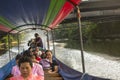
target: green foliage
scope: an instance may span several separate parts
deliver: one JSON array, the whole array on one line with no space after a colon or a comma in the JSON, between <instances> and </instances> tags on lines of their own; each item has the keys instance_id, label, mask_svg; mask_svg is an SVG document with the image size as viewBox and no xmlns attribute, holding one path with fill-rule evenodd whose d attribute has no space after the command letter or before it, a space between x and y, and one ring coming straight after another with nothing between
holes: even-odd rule
<instances>
[{"instance_id":1,"label":"green foliage","mask_svg":"<svg viewBox=\"0 0 120 80\"><path fill-rule=\"evenodd\" d=\"M103 23L99 24L91 22L82 22L82 31L83 43L86 39L89 43L90 42L96 39L96 40L99 39L99 40L102 39L116 39L120 38L119 36L120 34L120 24L119 22L115 22ZM55 33L58 33L55 35L56 39L67 39L69 40L65 42L68 43L68 47L72 46L73 47L74 47L76 43L76 46L79 45L80 40L79 39L79 28L77 23L71 23L63 25L59 26L63 29L59 29L55 30ZM71 42L71 46L70 44Z\"/></svg>"},{"instance_id":2,"label":"green foliage","mask_svg":"<svg viewBox=\"0 0 120 80\"><path fill-rule=\"evenodd\" d=\"M91 39L92 38L92 34L97 27L97 24L90 22L85 22L83 28L82 26L82 30L83 36L87 38L87 39Z\"/></svg>"},{"instance_id":3,"label":"green foliage","mask_svg":"<svg viewBox=\"0 0 120 80\"><path fill-rule=\"evenodd\" d=\"M19 34L19 40L21 41L25 38L25 34L28 34L26 33L22 32L24 33Z\"/></svg>"},{"instance_id":4,"label":"green foliage","mask_svg":"<svg viewBox=\"0 0 120 80\"><path fill-rule=\"evenodd\" d=\"M58 39L62 39L60 38L64 39L68 39L71 40L79 38L77 36L79 35L79 31L77 30L79 30L76 24L68 24L59 26L60 28L61 29L56 29L55 32L55 38ZM77 35L76 36L76 34L77 34Z\"/></svg>"},{"instance_id":5,"label":"green foliage","mask_svg":"<svg viewBox=\"0 0 120 80\"><path fill-rule=\"evenodd\" d=\"M8 35L7 35L2 38L2 42L8 44ZM11 43L14 39L14 38L11 34L10 36L10 41Z\"/></svg>"},{"instance_id":6,"label":"green foliage","mask_svg":"<svg viewBox=\"0 0 120 80\"><path fill-rule=\"evenodd\" d=\"M59 27L62 29L59 29L55 30L55 35L57 39L62 39L60 38L65 39L66 38L72 41L72 40L76 40L76 42L79 42L79 36L80 32L79 34L79 28L77 23L68 23L70 24L62 25ZM83 39L87 39L85 38L90 39L92 38L92 33L95 31L93 30L97 28L97 25L95 23L89 22L83 22L82 25L82 33Z\"/></svg>"},{"instance_id":7,"label":"green foliage","mask_svg":"<svg viewBox=\"0 0 120 80\"><path fill-rule=\"evenodd\" d=\"M96 37L99 38L106 38L111 37L112 39L112 37L116 38L119 37L120 33L120 22L108 22L104 23L100 23L98 24L96 29L94 30L93 35L95 39Z\"/></svg>"},{"instance_id":8,"label":"green foliage","mask_svg":"<svg viewBox=\"0 0 120 80\"><path fill-rule=\"evenodd\" d=\"M8 46L8 35L4 36L0 41L1 41L0 44L3 43L4 43L7 49ZM10 43L13 41L14 41L14 37L11 35L9 36L10 38L9 37Z\"/></svg>"}]
</instances>

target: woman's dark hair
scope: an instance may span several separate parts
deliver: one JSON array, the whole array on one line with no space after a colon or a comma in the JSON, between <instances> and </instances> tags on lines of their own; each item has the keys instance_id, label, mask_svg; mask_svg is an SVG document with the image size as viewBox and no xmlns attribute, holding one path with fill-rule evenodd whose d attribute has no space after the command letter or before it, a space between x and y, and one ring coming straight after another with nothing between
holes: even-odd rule
<instances>
[{"instance_id":1,"label":"woman's dark hair","mask_svg":"<svg viewBox=\"0 0 120 80\"><path fill-rule=\"evenodd\" d=\"M31 58L26 56L24 56L20 58L18 62L18 66L20 67L21 63L23 63L28 62L32 68L33 66L33 64Z\"/></svg>"},{"instance_id":2,"label":"woman's dark hair","mask_svg":"<svg viewBox=\"0 0 120 80\"><path fill-rule=\"evenodd\" d=\"M44 53L42 53L41 56L42 59L45 59L47 55Z\"/></svg>"},{"instance_id":3,"label":"woman's dark hair","mask_svg":"<svg viewBox=\"0 0 120 80\"><path fill-rule=\"evenodd\" d=\"M51 50L47 50L46 49L45 54L48 52L51 52L52 55L52 51Z\"/></svg>"},{"instance_id":4,"label":"woman's dark hair","mask_svg":"<svg viewBox=\"0 0 120 80\"><path fill-rule=\"evenodd\" d=\"M30 51L28 50L27 50L23 52L23 56L29 56L30 55Z\"/></svg>"},{"instance_id":5,"label":"woman's dark hair","mask_svg":"<svg viewBox=\"0 0 120 80\"><path fill-rule=\"evenodd\" d=\"M17 54L15 58L15 60L19 60L22 56L21 54Z\"/></svg>"}]
</instances>

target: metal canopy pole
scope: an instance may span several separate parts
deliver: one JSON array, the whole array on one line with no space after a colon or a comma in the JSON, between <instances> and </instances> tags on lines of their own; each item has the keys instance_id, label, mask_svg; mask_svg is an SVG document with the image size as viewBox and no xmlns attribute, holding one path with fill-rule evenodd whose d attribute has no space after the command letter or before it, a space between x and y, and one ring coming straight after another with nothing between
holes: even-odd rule
<instances>
[{"instance_id":1,"label":"metal canopy pole","mask_svg":"<svg viewBox=\"0 0 120 80\"><path fill-rule=\"evenodd\" d=\"M20 45L19 47L20 43L19 38L19 32L17 35L18 47L18 55L20 52Z\"/></svg>"},{"instance_id":2,"label":"metal canopy pole","mask_svg":"<svg viewBox=\"0 0 120 80\"><path fill-rule=\"evenodd\" d=\"M47 30L47 41L48 51L50 49L49 40L49 35Z\"/></svg>"},{"instance_id":3,"label":"metal canopy pole","mask_svg":"<svg viewBox=\"0 0 120 80\"><path fill-rule=\"evenodd\" d=\"M52 34L52 35L53 44L54 56L56 56L55 53L55 46L54 41L55 43L54 34L54 30L51 30Z\"/></svg>"},{"instance_id":4,"label":"metal canopy pole","mask_svg":"<svg viewBox=\"0 0 120 80\"><path fill-rule=\"evenodd\" d=\"M10 33L8 33L8 43L9 55L9 60L11 60L10 48L11 44L10 43Z\"/></svg>"},{"instance_id":5,"label":"metal canopy pole","mask_svg":"<svg viewBox=\"0 0 120 80\"><path fill-rule=\"evenodd\" d=\"M80 14L80 10L78 6L76 7L77 9L77 16L79 29L80 41L80 45L81 55L82 65L83 73L85 73L85 66L84 57L83 48L83 44L82 33L81 26L81 22L80 18L81 18Z\"/></svg>"}]
</instances>

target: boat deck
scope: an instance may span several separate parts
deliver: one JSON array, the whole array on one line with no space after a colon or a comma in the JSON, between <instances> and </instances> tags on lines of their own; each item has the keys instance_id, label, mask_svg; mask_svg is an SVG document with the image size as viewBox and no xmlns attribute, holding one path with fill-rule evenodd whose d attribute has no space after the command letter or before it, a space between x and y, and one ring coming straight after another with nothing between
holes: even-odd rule
<instances>
[{"instance_id":1,"label":"boat deck","mask_svg":"<svg viewBox=\"0 0 120 80\"><path fill-rule=\"evenodd\" d=\"M45 80L64 80L59 73L50 74L46 71L48 70L44 70Z\"/></svg>"}]
</instances>

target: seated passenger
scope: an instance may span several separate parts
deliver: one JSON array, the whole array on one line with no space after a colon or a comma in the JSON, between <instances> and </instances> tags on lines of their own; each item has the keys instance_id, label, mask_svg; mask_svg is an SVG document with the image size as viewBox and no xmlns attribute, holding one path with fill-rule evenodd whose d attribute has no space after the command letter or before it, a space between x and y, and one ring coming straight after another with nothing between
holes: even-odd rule
<instances>
[{"instance_id":1,"label":"seated passenger","mask_svg":"<svg viewBox=\"0 0 120 80\"><path fill-rule=\"evenodd\" d=\"M32 55L33 53L33 49L34 48L30 47L28 49L29 54Z\"/></svg>"},{"instance_id":2,"label":"seated passenger","mask_svg":"<svg viewBox=\"0 0 120 80\"><path fill-rule=\"evenodd\" d=\"M35 51L34 49L33 53L38 61L42 60L41 59L42 52L39 50L39 47L35 47Z\"/></svg>"},{"instance_id":3,"label":"seated passenger","mask_svg":"<svg viewBox=\"0 0 120 80\"><path fill-rule=\"evenodd\" d=\"M47 72L49 73L57 73L58 71L58 66L57 62L53 59L52 55L52 51L48 50L47 49L45 53L47 56L46 57L49 61L51 68L52 69Z\"/></svg>"},{"instance_id":4,"label":"seated passenger","mask_svg":"<svg viewBox=\"0 0 120 80\"><path fill-rule=\"evenodd\" d=\"M36 58L34 54L30 56L32 60L33 63L39 63L39 62Z\"/></svg>"},{"instance_id":5,"label":"seated passenger","mask_svg":"<svg viewBox=\"0 0 120 80\"><path fill-rule=\"evenodd\" d=\"M47 56L44 52L41 56L42 60L41 58L40 64L42 65L43 69L47 69L51 68L49 59L47 59Z\"/></svg>"},{"instance_id":6,"label":"seated passenger","mask_svg":"<svg viewBox=\"0 0 120 80\"><path fill-rule=\"evenodd\" d=\"M41 57L36 54L35 55L34 53L36 60L40 62L41 58Z\"/></svg>"},{"instance_id":7,"label":"seated passenger","mask_svg":"<svg viewBox=\"0 0 120 80\"><path fill-rule=\"evenodd\" d=\"M38 64L39 62L37 62L37 60L35 61L35 56L34 55L30 55L26 57L30 57L33 63L32 73L36 75L39 75L44 77L44 72L42 66L40 64ZM19 68L17 65L15 67L13 67L12 73L15 76L21 75ZM20 59L20 58L19 58ZM35 63L36 62L36 63Z\"/></svg>"},{"instance_id":8,"label":"seated passenger","mask_svg":"<svg viewBox=\"0 0 120 80\"><path fill-rule=\"evenodd\" d=\"M38 75L45 77L44 76L44 72L42 67L40 64L39 65L37 61L36 63L35 56L34 55L30 55L32 56L28 56L32 59L33 65L32 73Z\"/></svg>"},{"instance_id":9,"label":"seated passenger","mask_svg":"<svg viewBox=\"0 0 120 80\"><path fill-rule=\"evenodd\" d=\"M22 56L28 56L32 54L30 51L32 49L28 48L30 49L24 51L23 53L22 51Z\"/></svg>"},{"instance_id":10,"label":"seated passenger","mask_svg":"<svg viewBox=\"0 0 120 80\"><path fill-rule=\"evenodd\" d=\"M15 76L10 78L10 80L44 80L44 77L39 75L40 76L32 74L32 70L33 66L32 60L28 57L26 56L21 58L20 58L18 62L19 70L20 68L21 75Z\"/></svg>"},{"instance_id":11,"label":"seated passenger","mask_svg":"<svg viewBox=\"0 0 120 80\"><path fill-rule=\"evenodd\" d=\"M37 54L39 57L43 54L42 53L39 48L40 47L35 47L35 53L33 54Z\"/></svg>"}]
</instances>

